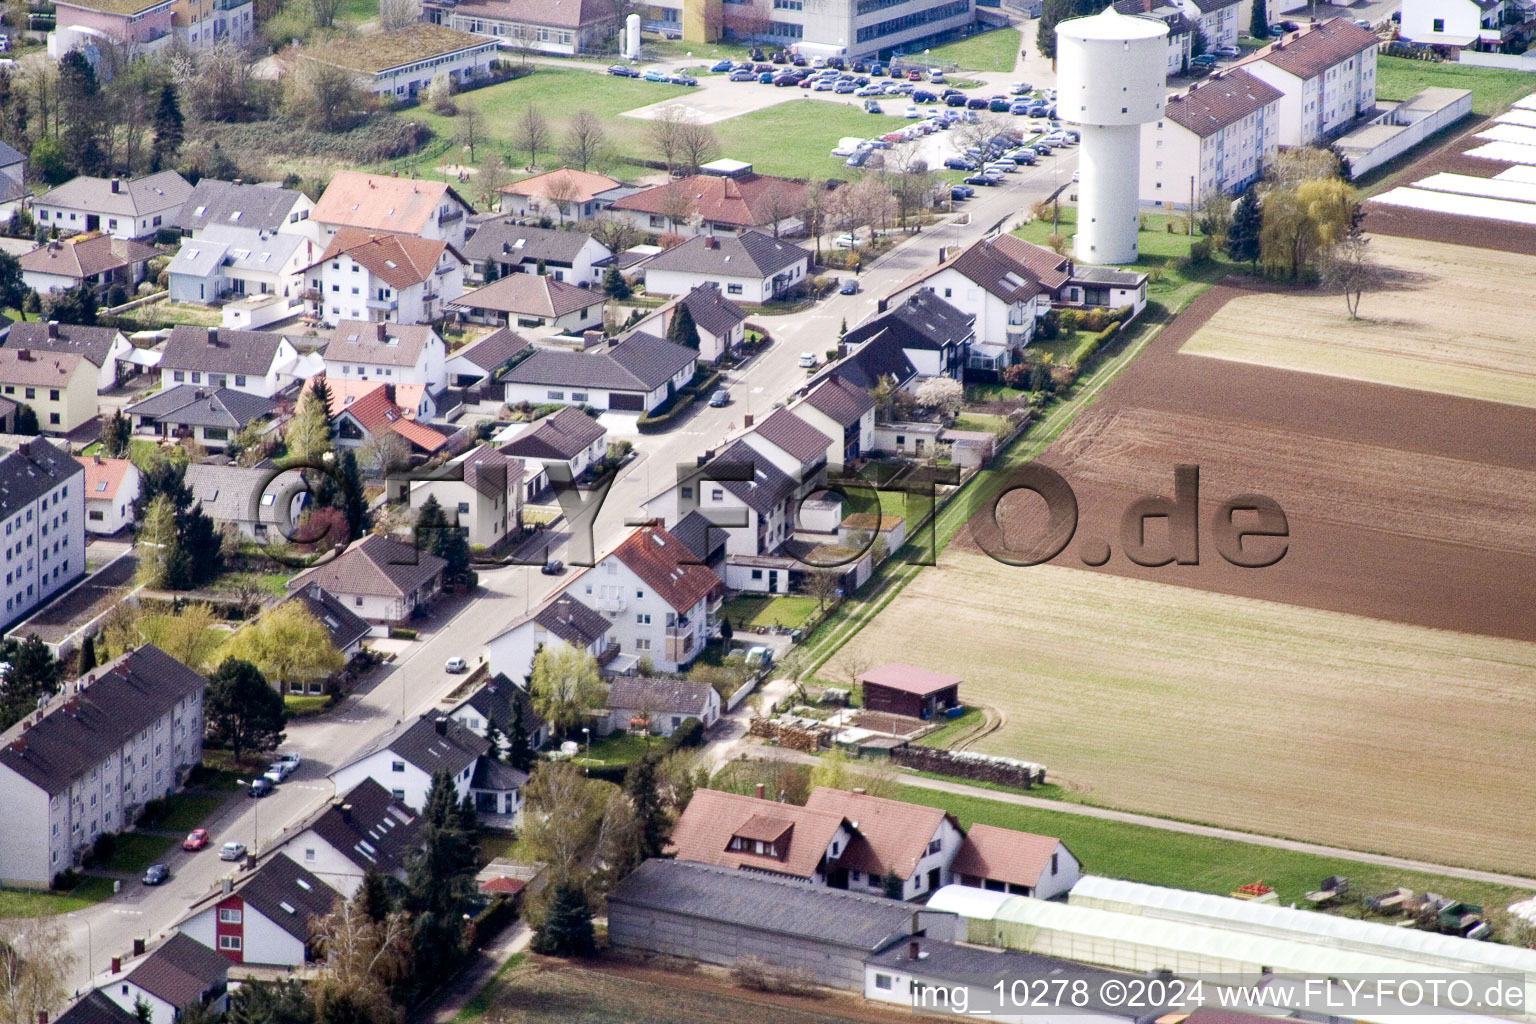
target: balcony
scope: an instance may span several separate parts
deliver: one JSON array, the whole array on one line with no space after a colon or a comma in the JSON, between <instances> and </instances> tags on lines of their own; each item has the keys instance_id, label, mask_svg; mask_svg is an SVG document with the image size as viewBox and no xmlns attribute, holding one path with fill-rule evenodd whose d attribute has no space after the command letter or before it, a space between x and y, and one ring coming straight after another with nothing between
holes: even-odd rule
<instances>
[{"instance_id":1,"label":"balcony","mask_svg":"<svg viewBox=\"0 0 1536 1024\"><path fill-rule=\"evenodd\" d=\"M670 661L686 661L691 657L696 640L694 632L690 629L679 627L668 627L665 632L665 658Z\"/></svg>"},{"instance_id":2,"label":"balcony","mask_svg":"<svg viewBox=\"0 0 1536 1024\"><path fill-rule=\"evenodd\" d=\"M368 298L365 303L366 307L371 310L385 312L393 312L397 310L399 305L398 298L384 299L372 298Z\"/></svg>"},{"instance_id":3,"label":"balcony","mask_svg":"<svg viewBox=\"0 0 1536 1024\"><path fill-rule=\"evenodd\" d=\"M624 596L612 596L610 597L600 597L597 602L596 606L599 611L606 613L622 613L627 606Z\"/></svg>"},{"instance_id":4,"label":"balcony","mask_svg":"<svg viewBox=\"0 0 1536 1024\"><path fill-rule=\"evenodd\" d=\"M461 219L465 216L462 208L457 208L438 215L437 222L440 226L448 224Z\"/></svg>"}]
</instances>

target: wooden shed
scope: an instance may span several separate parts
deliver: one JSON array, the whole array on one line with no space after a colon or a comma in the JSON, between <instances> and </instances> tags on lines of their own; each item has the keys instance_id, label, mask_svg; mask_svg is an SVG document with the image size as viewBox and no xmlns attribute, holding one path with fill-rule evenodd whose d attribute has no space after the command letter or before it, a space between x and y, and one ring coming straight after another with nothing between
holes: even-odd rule
<instances>
[{"instance_id":1,"label":"wooden shed","mask_svg":"<svg viewBox=\"0 0 1536 1024\"><path fill-rule=\"evenodd\" d=\"M926 719L959 704L958 688L962 678L899 663L890 663L865 672L857 677L863 691L863 706L869 710Z\"/></svg>"}]
</instances>

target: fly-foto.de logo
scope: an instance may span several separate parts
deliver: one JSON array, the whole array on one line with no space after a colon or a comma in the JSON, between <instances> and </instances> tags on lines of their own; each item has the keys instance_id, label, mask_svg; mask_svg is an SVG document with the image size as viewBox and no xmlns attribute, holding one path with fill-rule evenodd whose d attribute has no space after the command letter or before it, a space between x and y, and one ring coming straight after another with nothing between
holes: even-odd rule
<instances>
[{"instance_id":1,"label":"fly-foto.de logo","mask_svg":"<svg viewBox=\"0 0 1536 1024\"><path fill-rule=\"evenodd\" d=\"M1131 502L1120 517L1118 539L1091 536L1078 538L1079 508L1076 493L1061 474L1035 461L1012 470L1003 489L972 504L968 523L973 540L987 555L1008 565L1034 566L1054 559L1071 546L1084 565L1095 567L1109 563L1116 545L1127 559L1139 566L1198 565L1201 557L1200 472L1197 465L1183 464L1174 467L1174 496L1145 496ZM1227 497L1209 514L1207 536L1222 560L1241 568L1271 567L1282 559L1289 549L1289 525L1284 511L1276 500L1262 494L1242 493ZM1020 491L1031 492L1044 502L1048 514L1043 530L1007 529L999 507L1007 497ZM1166 521L1166 539L1147 529L1150 521Z\"/></svg>"}]
</instances>

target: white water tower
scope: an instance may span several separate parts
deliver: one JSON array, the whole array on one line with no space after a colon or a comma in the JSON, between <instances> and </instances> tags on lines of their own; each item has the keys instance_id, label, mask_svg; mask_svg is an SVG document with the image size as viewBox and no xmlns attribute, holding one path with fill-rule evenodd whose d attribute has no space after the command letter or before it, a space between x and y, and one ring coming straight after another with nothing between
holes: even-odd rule
<instances>
[{"instance_id":1,"label":"white water tower","mask_svg":"<svg viewBox=\"0 0 1536 1024\"><path fill-rule=\"evenodd\" d=\"M1057 26L1058 112L1060 119L1081 126L1079 201L1073 254L1081 263L1122 264L1137 260L1137 222L1139 191L1139 148L1141 125L1163 117L1166 89L1167 26L1158 20L1117 13L1112 7L1100 14L1064 21Z\"/></svg>"},{"instance_id":2,"label":"white water tower","mask_svg":"<svg viewBox=\"0 0 1536 1024\"><path fill-rule=\"evenodd\" d=\"M641 18L639 14L631 13L626 19L623 51L626 58L633 60L639 59L641 44Z\"/></svg>"}]
</instances>

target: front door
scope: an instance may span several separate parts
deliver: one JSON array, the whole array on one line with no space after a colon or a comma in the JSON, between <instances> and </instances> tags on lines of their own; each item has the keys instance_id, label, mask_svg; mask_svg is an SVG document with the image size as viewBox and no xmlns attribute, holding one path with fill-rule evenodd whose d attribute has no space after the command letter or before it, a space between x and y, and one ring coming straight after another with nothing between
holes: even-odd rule
<instances>
[{"instance_id":1,"label":"front door","mask_svg":"<svg viewBox=\"0 0 1536 1024\"><path fill-rule=\"evenodd\" d=\"M100 219L98 215L91 214L87 214L85 218L87 232L91 232L100 230Z\"/></svg>"},{"instance_id":2,"label":"front door","mask_svg":"<svg viewBox=\"0 0 1536 1024\"><path fill-rule=\"evenodd\" d=\"M830 888L846 890L848 888L849 876L848 869L839 867L829 872L827 876L827 886Z\"/></svg>"},{"instance_id":3,"label":"front door","mask_svg":"<svg viewBox=\"0 0 1536 1024\"><path fill-rule=\"evenodd\" d=\"M930 893L934 892L938 888L940 883L941 873L939 868L933 868L928 871L927 878L927 889Z\"/></svg>"}]
</instances>

